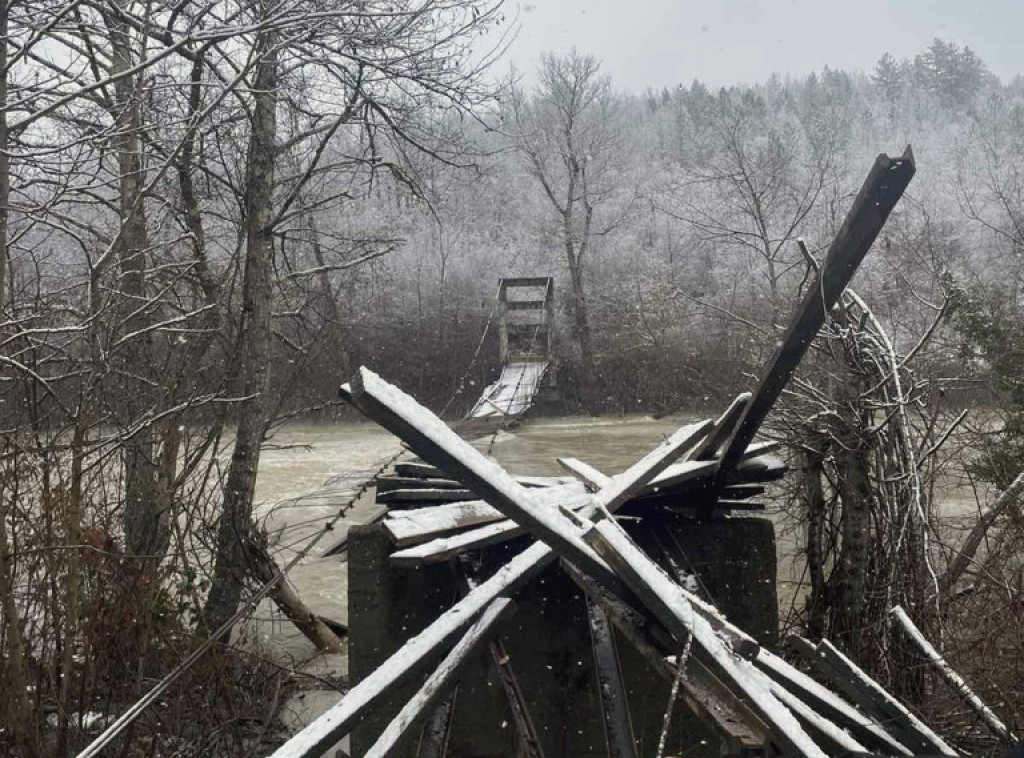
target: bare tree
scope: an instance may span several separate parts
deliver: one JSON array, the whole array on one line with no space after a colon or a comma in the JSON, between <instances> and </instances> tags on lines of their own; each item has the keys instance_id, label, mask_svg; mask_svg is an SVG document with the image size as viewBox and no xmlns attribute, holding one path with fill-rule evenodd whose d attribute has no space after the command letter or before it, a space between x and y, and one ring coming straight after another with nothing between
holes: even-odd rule
<instances>
[{"instance_id":1,"label":"bare tree","mask_svg":"<svg viewBox=\"0 0 1024 758\"><path fill-rule=\"evenodd\" d=\"M506 117L517 149L526 159L528 172L539 184L558 220L560 240L570 280L569 304L574 336L578 342L583 385L588 396L596 380L590 318L587 305L586 273L591 243L595 234L606 234L618 219L612 220L607 228L594 228L596 210L618 194L613 167L615 153L623 144L618 126L618 104L608 78L600 74L600 64L595 57L574 51L563 57L550 54L543 56L537 89L530 94L514 89L509 100Z\"/></svg>"}]
</instances>

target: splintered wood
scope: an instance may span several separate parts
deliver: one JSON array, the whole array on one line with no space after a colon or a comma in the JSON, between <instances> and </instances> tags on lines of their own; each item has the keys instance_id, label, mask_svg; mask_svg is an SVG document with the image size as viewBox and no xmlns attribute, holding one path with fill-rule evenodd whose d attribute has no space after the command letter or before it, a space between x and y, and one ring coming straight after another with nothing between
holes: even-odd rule
<instances>
[{"instance_id":1,"label":"splintered wood","mask_svg":"<svg viewBox=\"0 0 1024 758\"><path fill-rule=\"evenodd\" d=\"M659 566L631 537L619 520L624 512L641 521L664 509L689 510L706 520L717 512L758 507L751 501L785 473L785 464L771 454L778 445L753 441L758 429L915 172L910 151L898 159L879 156L812 286L754 392L741 394L718 419L682 427L627 470L612 477L571 456L558 460L572 477L515 477L456 435L439 417L364 367L341 392L368 417L396 434L424 462L404 462L379 480L378 501L390 506L382 526L396 547L390 561L410 568L461 556L460 567L483 547L527 535L534 539L482 582L466 580L465 595L354 687L335 706L278 749L276 758L321 756L387 695L405 682L420 681L420 687L366 755L388 757L413 723L441 703L445 725L452 716L451 694L466 658L486 645L500 670L502 649L494 629L515 593L556 560L586 597L608 756L640 755L632 730L627 686L618 661L617 640L636 648L657 675L678 683L683 704L721 737L724 755L827 758L866 753L889 756L958 755L947 743L828 643L795 642L820 673L838 687L840 695L770 652ZM538 755L540 747L521 692L512 680L503 687L521 739L533 745L525 754ZM447 651L447 655L424 681L424 675Z\"/></svg>"}]
</instances>

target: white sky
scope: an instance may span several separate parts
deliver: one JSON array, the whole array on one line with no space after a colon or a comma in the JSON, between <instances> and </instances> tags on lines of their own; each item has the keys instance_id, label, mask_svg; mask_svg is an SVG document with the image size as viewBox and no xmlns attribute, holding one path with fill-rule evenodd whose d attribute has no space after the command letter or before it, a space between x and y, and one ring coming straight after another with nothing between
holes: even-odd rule
<instances>
[{"instance_id":1,"label":"white sky","mask_svg":"<svg viewBox=\"0 0 1024 758\"><path fill-rule=\"evenodd\" d=\"M869 71L879 57L888 50L899 58L914 56L936 36L969 46L985 60L991 71L1005 81L1024 71L1024 0L519 0L520 32L506 59L530 79L542 51L565 52L574 46L581 52L597 55L616 87L640 92L645 88L688 83L695 78L712 85L762 81L774 72L801 75L828 67ZM510 0L509 17L514 13L516 0ZM508 62L502 62L498 69L507 70Z\"/></svg>"}]
</instances>

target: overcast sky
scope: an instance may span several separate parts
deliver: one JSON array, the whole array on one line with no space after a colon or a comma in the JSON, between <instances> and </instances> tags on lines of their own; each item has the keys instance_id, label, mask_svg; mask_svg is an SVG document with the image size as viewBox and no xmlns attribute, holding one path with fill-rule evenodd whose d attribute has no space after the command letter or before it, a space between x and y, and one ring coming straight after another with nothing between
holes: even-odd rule
<instances>
[{"instance_id":1,"label":"overcast sky","mask_svg":"<svg viewBox=\"0 0 1024 758\"><path fill-rule=\"evenodd\" d=\"M521 29L508 57L523 74L533 74L541 51L567 52L572 47L597 56L618 88L639 91L648 86L670 86L696 78L713 85L763 81L773 72L801 75L828 67L869 71L886 50L901 58L914 56L936 36L970 46L1004 82L1024 70L1024 0L519 0Z\"/></svg>"}]
</instances>

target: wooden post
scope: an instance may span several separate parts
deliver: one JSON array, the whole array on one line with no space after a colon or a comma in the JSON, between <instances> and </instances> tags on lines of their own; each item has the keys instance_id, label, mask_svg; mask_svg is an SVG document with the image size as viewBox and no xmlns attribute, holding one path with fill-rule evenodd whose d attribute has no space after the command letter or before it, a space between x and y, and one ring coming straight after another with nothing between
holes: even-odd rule
<instances>
[{"instance_id":1,"label":"wooden post","mask_svg":"<svg viewBox=\"0 0 1024 758\"><path fill-rule=\"evenodd\" d=\"M507 288L505 279L500 279L499 284L497 298L497 313L499 332L499 361L501 366L507 365L509 347L508 340L507 307Z\"/></svg>"},{"instance_id":2,"label":"wooden post","mask_svg":"<svg viewBox=\"0 0 1024 758\"><path fill-rule=\"evenodd\" d=\"M893 159L883 153L878 156L853 205L829 250L824 264L817 274L773 356L763 369L759 383L724 451L715 476L714 492L720 491L729 473L739 461L741 454L752 440L845 288L850 281L915 173L915 165L911 149L908 145L903 157ZM703 515L711 515L709 505Z\"/></svg>"}]
</instances>

